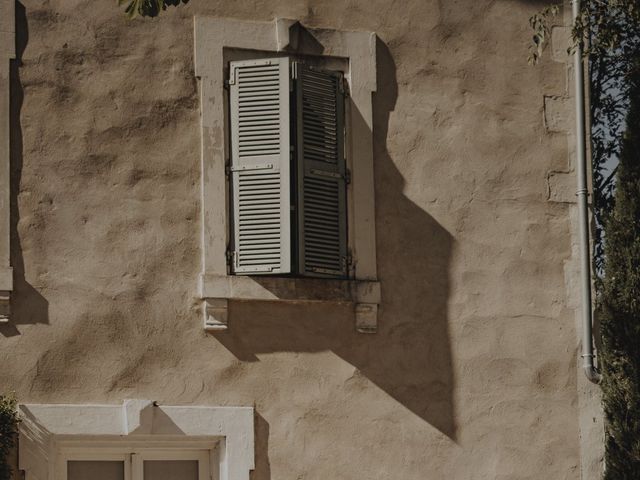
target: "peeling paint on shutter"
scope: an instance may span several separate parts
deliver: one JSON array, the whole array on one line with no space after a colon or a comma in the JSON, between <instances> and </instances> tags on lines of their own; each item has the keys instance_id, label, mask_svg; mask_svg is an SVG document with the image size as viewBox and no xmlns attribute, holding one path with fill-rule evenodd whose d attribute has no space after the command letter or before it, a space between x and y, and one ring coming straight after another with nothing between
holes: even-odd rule
<instances>
[{"instance_id":1,"label":"peeling paint on shutter","mask_svg":"<svg viewBox=\"0 0 640 480\"><path fill-rule=\"evenodd\" d=\"M344 154L344 99L341 74L317 70L300 63L295 63L296 105L297 204L298 208L298 270L301 275L343 277L347 275L346 169Z\"/></svg>"},{"instance_id":2,"label":"peeling paint on shutter","mask_svg":"<svg viewBox=\"0 0 640 480\"><path fill-rule=\"evenodd\" d=\"M232 269L233 273L258 274L291 273L290 127L290 64L288 58L230 62L230 81L231 169L233 241L233 256Z\"/></svg>"}]
</instances>

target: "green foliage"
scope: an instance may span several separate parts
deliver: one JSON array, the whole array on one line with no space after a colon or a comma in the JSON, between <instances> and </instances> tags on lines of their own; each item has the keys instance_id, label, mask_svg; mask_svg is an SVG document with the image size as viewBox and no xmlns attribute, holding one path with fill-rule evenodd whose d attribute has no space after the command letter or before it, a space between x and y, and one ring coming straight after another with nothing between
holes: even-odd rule
<instances>
[{"instance_id":1,"label":"green foliage","mask_svg":"<svg viewBox=\"0 0 640 480\"><path fill-rule=\"evenodd\" d=\"M606 236L605 255L605 273L602 292L598 304L601 319L602 345L600 354L601 358L603 401L607 425L606 434L606 467L605 480L628 480L640 478L640 70L636 69L631 77L631 100L617 174L614 208L605 225Z\"/></svg>"},{"instance_id":2,"label":"green foliage","mask_svg":"<svg viewBox=\"0 0 640 480\"><path fill-rule=\"evenodd\" d=\"M597 307L601 323L602 346L599 350L599 365L602 375L603 405L606 419L605 460L605 480L640 480L640 0L583 0L578 17L572 32L573 47L580 45L589 62L591 139L591 146L594 195L593 206L596 220L595 263L599 276L597 283ZM532 62L538 62L548 40L552 15L542 12L530 21L535 34L543 32L534 38ZM608 169L617 158L618 165L611 173Z\"/></svg>"},{"instance_id":3,"label":"green foliage","mask_svg":"<svg viewBox=\"0 0 640 480\"><path fill-rule=\"evenodd\" d=\"M118 0L118 5L121 6L126 4L125 13L130 19L140 16L147 17L156 17L161 11L166 10L167 6L176 6L182 3L186 4L190 0Z\"/></svg>"},{"instance_id":4,"label":"green foliage","mask_svg":"<svg viewBox=\"0 0 640 480\"><path fill-rule=\"evenodd\" d=\"M569 53L578 45L582 46L583 53L589 60L590 100L592 176L594 193L593 206L596 221L594 263L599 277L603 274L604 248L604 224L613 207L613 194L615 186L615 171L610 171L611 164L620 154L622 134L625 127L625 116L629 106L630 90L630 74L634 67L636 52L640 52L640 0L583 0L572 33L572 44L569 48ZM535 34L530 49L529 61L534 64L539 61L549 41L551 25L561 3L556 2L529 20ZM600 287L599 278L596 286Z\"/></svg>"},{"instance_id":5,"label":"green foliage","mask_svg":"<svg viewBox=\"0 0 640 480\"><path fill-rule=\"evenodd\" d=\"M595 242L595 257L596 271L601 275L603 271L605 235L604 226L614 204L615 171L609 171L607 167L611 165L611 159L616 159L620 156L626 115L631 97L631 75L635 68L637 55L640 50L640 9L638 0L611 0L604 2L597 0L590 0L584 3L574 33L574 38L585 38L585 54L589 56L590 90L591 142L594 192L593 205L596 221Z\"/></svg>"},{"instance_id":6,"label":"green foliage","mask_svg":"<svg viewBox=\"0 0 640 480\"><path fill-rule=\"evenodd\" d=\"M623 61L629 58L635 50L640 32L640 0L582 0L579 13L572 31L573 46L580 44L584 47L584 54L588 56L617 56ZM563 2L555 2L532 16L529 21L534 33L530 47L529 61L534 64L538 62L549 41L552 23L560 10Z\"/></svg>"},{"instance_id":7,"label":"green foliage","mask_svg":"<svg viewBox=\"0 0 640 480\"><path fill-rule=\"evenodd\" d=\"M11 480L11 468L8 462L8 456L15 444L17 429L18 417L16 407L16 401L13 395L4 396L0 395L0 480Z\"/></svg>"}]
</instances>

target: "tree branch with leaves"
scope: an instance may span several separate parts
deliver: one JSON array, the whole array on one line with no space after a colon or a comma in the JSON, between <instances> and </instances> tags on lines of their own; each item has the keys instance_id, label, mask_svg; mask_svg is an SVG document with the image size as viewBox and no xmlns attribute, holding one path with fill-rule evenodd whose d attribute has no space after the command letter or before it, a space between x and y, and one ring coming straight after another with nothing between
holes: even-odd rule
<instances>
[{"instance_id":1,"label":"tree branch with leaves","mask_svg":"<svg viewBox=\"0 0 640 480\"><path fill-rule=\"evenodd\" d=\"M604 270L604 234L603 225L614 206L615 170L610 167L620 155L626 115L629 105L631 78L637 66L635 58L640 49L640 0L582 0L579 13L572 28L572 41L567 51L570 55L579 44L589 65L590 99L590 130L592 166L593 198L593 208L596 221L594 249L594 261L599 280ZM549 42L555 17L559 14L562 3L553 3L529 19L533 34L529 52L529 63L536 64L540 61Z\"/></svg>"},{"instance_id":2,"label":"tree branch with leaves","mask_svg":"<svg viewBox=\"0 0 640 480\"><path fill-rule=\"evenodd\" d=\"M155 17L162 11L166 10L168 6L178 6L180 3L185 4L190 0L118 0L118 6L127 5L125 9L125 14L131 19L139 16L146 17Z\"/></svg>"}]
</instances>

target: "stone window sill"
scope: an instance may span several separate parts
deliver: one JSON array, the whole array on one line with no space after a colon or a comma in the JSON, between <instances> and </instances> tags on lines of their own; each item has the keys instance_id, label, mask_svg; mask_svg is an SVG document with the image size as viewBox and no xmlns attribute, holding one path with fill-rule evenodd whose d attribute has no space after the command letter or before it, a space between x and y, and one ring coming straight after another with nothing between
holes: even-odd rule
<instances>
[{"instance_id":1,"label":"stone window sill","mask_svg":"<svg viewBox=\"0 0 640 480\"><path fill-rule=\"evenodd\" d=\"M210 331L226 330L228 326L228 301L271 301L297 303L313 302L349 303L354 305L355 321L355 329L362 333L375 333L377 326L377 312L381 300L380 285L379 281L361 280L345 280L257 276L230 276L202 275L200 279L200 295L204 302L204 329Z\"/></svg>"}]
</instances>

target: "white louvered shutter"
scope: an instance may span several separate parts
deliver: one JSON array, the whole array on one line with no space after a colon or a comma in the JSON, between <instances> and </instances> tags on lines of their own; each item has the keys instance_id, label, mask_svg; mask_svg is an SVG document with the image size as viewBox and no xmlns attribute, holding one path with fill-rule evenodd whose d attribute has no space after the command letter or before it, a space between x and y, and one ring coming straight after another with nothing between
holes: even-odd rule
<instances>
[{"instance_id":1,"label":"white louvered shutter","mask_svg":"<svg viewBox=\"0 0 640 480\"><path fill-rule=\"evenodd\" d=\"M290 64L288 58L230 62L230 95L232 215L233 233L233 251L232 272L244 274L291 273L291 253L290 116Z\"/></svg>"},{"instance_id":2,"label":"white louvered shutter","mask_svg":"<svg viewBox=\"0 0 640 480\"><path fill-rule=\"evenodd\" d=\"M298 270L301 275L325 277L343 277L347 275L346 169L344 154L344 93L341 74L318 70L300 63L294 63L296 99L296 159L297 183L296 194L297 216Z\"/></svg>"}]
</instances>

